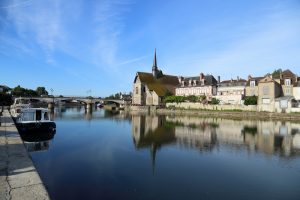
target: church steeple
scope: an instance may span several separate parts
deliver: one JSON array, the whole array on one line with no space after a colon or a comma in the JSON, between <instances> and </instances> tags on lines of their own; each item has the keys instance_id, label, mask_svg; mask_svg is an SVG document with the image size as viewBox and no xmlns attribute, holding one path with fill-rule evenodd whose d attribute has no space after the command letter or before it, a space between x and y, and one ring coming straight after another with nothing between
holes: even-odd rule
<instances>
[{"instance_id":1,"label":"church steeple","mask_svg":"<svg viewBox=\"0 0 300 200\"><path fill-rule=\"evenodd\" d=\"M155 47L154 59L153 60L152 73L155 78L159 77L158 76L158 69L157 64L156 53L156 49Z\"/></svg>"},{"instance_id":2,"label":"church steeple","mask_svg":"<svg viewBox=\"0 0 300 200\"><path fill-rule=\"evenodd\" d=\"M156 47L155 50L153 63L153 68L156 68L157 70L157 65L156 52Z\"/></svg>"}]
</instances>

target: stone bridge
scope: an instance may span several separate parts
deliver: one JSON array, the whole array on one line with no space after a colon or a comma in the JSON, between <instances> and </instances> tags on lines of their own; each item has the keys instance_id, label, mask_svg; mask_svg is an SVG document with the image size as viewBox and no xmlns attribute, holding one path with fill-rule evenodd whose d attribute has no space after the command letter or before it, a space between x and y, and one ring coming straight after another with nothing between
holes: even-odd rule
<instances>
[{"instance_id":1,"label":"stone bridge","mask_svg":"<svg viewBox=\"0 0 300 200\"><path fill-rule=\"evenodd\" d=\"M50 108L54 106L54 104L58 104L61 102L75 102L79 103L84 104L88 107L89 107L93 104L98 104L98 103L102 104L107 103L113 103L117 105L115 106L121 107L125 107L123 106L128 105L132 102L131 101L120 99L107 99L97 98L91 97L93 98L85 97L74 97L76 96L70 97L57 97L53 96L55 97L20 97L24 99L36 100L40 102L43 102L48 103L48 107Z\"/></svg>"}]
</instances>

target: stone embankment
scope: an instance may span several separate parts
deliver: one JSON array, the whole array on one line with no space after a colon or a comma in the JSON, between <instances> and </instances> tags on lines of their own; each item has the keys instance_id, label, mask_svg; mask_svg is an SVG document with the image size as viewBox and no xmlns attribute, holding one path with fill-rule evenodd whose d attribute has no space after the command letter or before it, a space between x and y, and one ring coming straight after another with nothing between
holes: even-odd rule
<instances>
[{"instance_id":1,"label":"stone embankment","mask_svg":"<svg viewBox=\"0 0 300 200\"><path fill-rule=\"evenodd\" d=\"M0 134L0 200L20 200L18 199L26 200L49 199L49 196L42 182L22 141L11 116L7 109L4 109L2 113L1 119Z\"/></svg>"},{"instance_id":2,"label":"stone embankment","mask_svg":"<svg viewBox=\"0 0 300 200\"><path fill-rule=\"evenodd\" d=\"M168 115L186 115L204 117L224 118L239 119L263 120L271 120L290 121L300 121L300 113L280 113L262 112L240 111L220 111L204 110L172 109L157 109L155 114Z\"/></svg>"},{"instance_id":3,"label":"stone embankment","mask_svg":"<svg viewBox=\"0 0 300 200\"><path fill-rule=\"evenodd\" d=\"M221 110L213 109L209 110L201 109L195 109L187 108L189 109L181 108L160 108L153 106L132 106L127 109L130 113L135 114L148 114L171 115L186 115L203 117L226 118L236 119L267 120L293 121L300 121L300 113L283 113L265 112L261 112L249 110L241 110L235 109Z\"/></svg>"}]
</instances>

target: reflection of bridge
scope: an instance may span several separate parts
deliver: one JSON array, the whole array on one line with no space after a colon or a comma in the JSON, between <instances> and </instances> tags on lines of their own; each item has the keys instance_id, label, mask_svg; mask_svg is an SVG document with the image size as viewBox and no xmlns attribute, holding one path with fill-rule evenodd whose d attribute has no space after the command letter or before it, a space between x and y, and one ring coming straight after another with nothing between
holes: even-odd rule
<instances>
[{"instance_id":1,"label":"reflection of bridge","mask_svg":"<svg viewBox=\"0 0 300 200\"><path fill-rule=\"evenodd\" d=\"M41 102L48 103L48 107L51 108L55 105L53 104L59 104L60 102L73 103L79 103L84 104L88 107L87 108L91 107L92 103L93 104L101 103L99 104L108 103L112 103L116 105L118 107L124 107L125 105L129 105L131 101L120 99L106 99L98 98L80 97L21 97L24 99L35 100Z\"/></svg>"}]
</instances>

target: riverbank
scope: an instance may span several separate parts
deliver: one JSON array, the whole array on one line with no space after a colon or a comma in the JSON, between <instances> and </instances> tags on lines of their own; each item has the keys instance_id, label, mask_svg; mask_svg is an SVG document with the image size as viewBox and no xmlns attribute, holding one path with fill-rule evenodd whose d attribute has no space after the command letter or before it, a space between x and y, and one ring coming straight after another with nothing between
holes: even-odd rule
<instances>
[{"instance_id":1,"label":"riverbank","mask_svg":"<svg viewBox=\"0 0 300 200\"><path fill-rule=\"evenodd\" d=\"M124 110L131 112L129 113L134 114L148 114L171 115L186 115L193 116L206 117L223 118L236 119L241 120L239 119L264 120L269 120L292 121L300 121L300 112L294 113L280 113L260 111L260 112L256 111L246 110L233 109L227 110L215 110L197 109L187 108L189 109L181 108L159 108L155 106L132 106Z\"/></svg>"},{"instance_id":2,"label":"riverbank","mask_svg":"<svg viewBox=\"0 0 300 200\"><path fill-rule=\"evenodd\" d=\"M187 115L203 117L216 117L220 118L241 119L249 119L256 120L254 119L265 120L274 120L293 121L299 121L300 119L300 113L284 113L262 112L251 111L233 110L212 110L190 109L180 109L176 108L170 109L165 108L161 108L156 110L157 115L158 114L167 115Z\"/></svg>"},{"instance_id":3,"label":"riverbank","mask_svg":"<svg viewBox=\"0 0 300 200\"><path fill-rule=\"evenodd\" d=\"M1 119L0 134L0 199L14 200L23 199L21 200L44 199L50 199L48 193L45 188L36 169L33 164L31 159L28 153L18 132L11 116L7 109L4 109L2 113Z\"/></svg>"}]
</instances>

